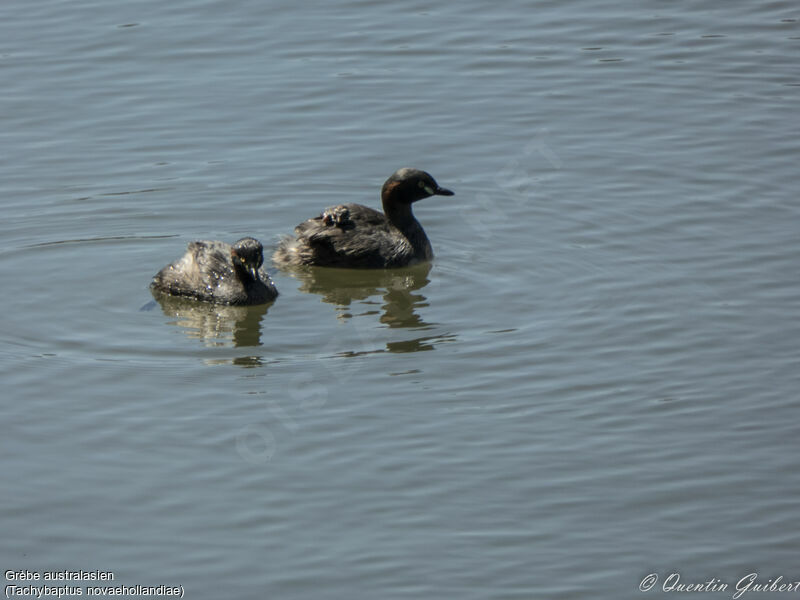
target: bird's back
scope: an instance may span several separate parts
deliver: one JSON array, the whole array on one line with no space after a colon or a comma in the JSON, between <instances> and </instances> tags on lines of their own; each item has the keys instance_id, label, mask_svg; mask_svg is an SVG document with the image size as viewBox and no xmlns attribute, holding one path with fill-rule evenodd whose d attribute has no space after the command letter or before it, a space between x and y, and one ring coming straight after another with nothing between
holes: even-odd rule
<instances>
[{"instance_id":1,"label":"bird's back","mask_svg":"<svg viewBox=\"0 0 800 600\"><path fill-rule=\"evenodd\" d=\"M327 208L321 215L303 222L295 228L296 237L284 239L274 256L274 261L280 265L309 265L360 268L382 268L407 264L413 258L414 249L405 235L382 213L366 206L350 203Z\"/></svg>"}]
</instances>

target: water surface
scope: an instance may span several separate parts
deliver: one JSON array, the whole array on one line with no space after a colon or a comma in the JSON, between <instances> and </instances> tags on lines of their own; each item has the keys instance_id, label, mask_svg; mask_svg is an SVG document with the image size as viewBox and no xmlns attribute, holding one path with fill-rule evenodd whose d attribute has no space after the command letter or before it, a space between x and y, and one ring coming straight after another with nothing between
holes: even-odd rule
<instances>
[{"instance_id":1,"label":"water surface","mask_svg":"<svg viewBox=\"0 0 800 600\"><path fill-rule=\"evenodd\" d=\"M536 3L380 6L351 1L291 5L274 2L44 2L0 4L0 148L0 264L7 278L0 342L5 490L0 497L0 565L5 569L111 570L121 585L183 584L187 598L587 598L634 598L644 577L676 573L686 582L735 581L749 573L796 582L800 361L800 211L797 200L800 15L794 3ZM150 277L194 240L257 236L269 251L296 223L339 201L378 205L382 181L402 165L424 168L457 195L423 201L415 209L437 253L433 265L381 273L319 270L272 275L282 295L270 307L222 308L183 302L154 303L147 288Z\"/></svg>"}]
</instances>

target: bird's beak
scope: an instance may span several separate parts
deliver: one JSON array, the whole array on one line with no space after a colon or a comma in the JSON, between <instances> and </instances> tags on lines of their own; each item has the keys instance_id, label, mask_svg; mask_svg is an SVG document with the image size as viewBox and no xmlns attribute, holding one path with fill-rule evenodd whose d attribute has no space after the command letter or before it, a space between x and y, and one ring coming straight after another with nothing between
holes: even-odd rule
<instances>
[{"instance_id":1,"label":"bird's beak","mask_svg":"<svg viewBox=\"0 0 800 600\"><path fill-rule=\"evenodd\" d=\"M440 187L437 187L434 191L435 196L436 195L449 196L453 196L454 192L448 189Z\"/></svg>"}]
</instances>

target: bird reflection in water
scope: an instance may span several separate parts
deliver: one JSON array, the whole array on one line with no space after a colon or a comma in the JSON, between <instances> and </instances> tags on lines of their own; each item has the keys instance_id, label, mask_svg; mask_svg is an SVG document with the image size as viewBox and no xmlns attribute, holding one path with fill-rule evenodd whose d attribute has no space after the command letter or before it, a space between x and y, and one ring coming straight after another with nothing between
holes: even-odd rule
<instances>
[{"instance_id":1,"label":"bird reflection in water","mask_svg":"<svg viewBox=\"0 0 800 600\"><path fill-rule=\"evenodd\" d=\"M180 327L189 338L201 339L208 347L254 347L261 346L262 321L271 304L264 304L252 306L236 306L212 304L160 293L154 291L153 296L160 306L164 314L175 319L171 324ZM262 363L259 356L243 356L223 361L244 366L257 366Z\"/></svg>"},{"instance_id":2,"label":"bird reflection in water","mask_svg":"<svg viewBox=\"0 0 800 600\"><path fill-rule=\"evenodd\" d=\"M321 296L322 301L336 306L338 319L349 319L355 316L377 315L380 323L392 329L430 330L435 328L437 324L427 322L418 314L419 309L428 306L428 300L420 291L431 281L428 277L432 267L430 263L422 263L415 266L385 270L344 269L340 268L310 267L296 268L289 273L298 280L300 291ZM448 340L452 335L434 335L412 339L386 342L385 349L362 352L351 351L337 353L341 356L354 356L376 352L411 352L432 350L436 342ZM357 304L366 308L355 314L354 308ZM381 297L382 301L374 298Z\"/></svg>"}]
</instances>

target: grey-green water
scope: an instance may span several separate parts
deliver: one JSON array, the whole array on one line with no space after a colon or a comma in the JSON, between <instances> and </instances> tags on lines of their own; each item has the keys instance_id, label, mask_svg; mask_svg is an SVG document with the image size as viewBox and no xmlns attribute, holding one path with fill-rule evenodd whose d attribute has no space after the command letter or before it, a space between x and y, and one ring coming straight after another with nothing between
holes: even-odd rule
<instances>
[{"instance_id":1,"label":"grey-green water","mask_svg":"<svg viewBox=\"0 0 800 600\"><path fill-rule=\"evenodd\" d=\"M429 4L226 2L10 1L0 3L0 203L0 266L5 279L1 331L3 491L0 495L0 568L112 570L119 585L183 584L186 598L628 598L658 595L671 572L689 584L717 579L731 586L710 596L725 599L742 576L798 581L800 325L800 208L797 195L800 16L796 3L548 2ZM150 304L149 278L194 240L257 236L270 249L298 222L337 202L354 201L378 207L380 184L401 165L425 168L457 196L425 200L416 209L438 256L432 266L386 273L323 271L298 276L271 271L282 296L270 307L216 309L190 303ZM647 594L638 585L651 572L660 579Z\"/></svg>"}]
</instances>

